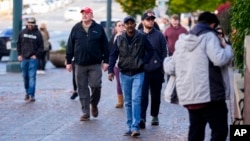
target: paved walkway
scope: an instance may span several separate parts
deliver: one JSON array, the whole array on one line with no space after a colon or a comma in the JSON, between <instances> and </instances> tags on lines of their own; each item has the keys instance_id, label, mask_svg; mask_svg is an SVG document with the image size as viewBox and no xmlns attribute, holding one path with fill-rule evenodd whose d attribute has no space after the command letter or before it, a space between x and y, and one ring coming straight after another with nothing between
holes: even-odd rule
<instances>
[{"instance_id":1,"label":"paved walkway","mask_svg":"<svg viewBox=\"0 0 250 141\"><path fill-rule=\"evenodd\" d=\"M104 73L103 78L103 84L101 100L99 104L99 116L96 118L91 117L90 121L79 121L81 114L80 104L78 98L75 100L70 100L70 92L72 89L72 75L64 69L60 69L54 68L49 62L47 65L46 75L37 75L36 103L28 103L23 100L25 91L24 91L21 73L5 73L6 63L0 62L0 141L187 141L188 123L188 115L186 110L180 106L166 103L162 98L162 102L159 116L160 122L160 126L151 126L150 123L151 118L148 113L146 128L147 129L141 130L141 136L137 138L122 136L126 129L126 121L124 109L117 109L114 107L116 102L115 87L115 82L111 82L107 80L107 73ZM210 134L209 130L206 134Z\"/></svg>"}]
</instances>

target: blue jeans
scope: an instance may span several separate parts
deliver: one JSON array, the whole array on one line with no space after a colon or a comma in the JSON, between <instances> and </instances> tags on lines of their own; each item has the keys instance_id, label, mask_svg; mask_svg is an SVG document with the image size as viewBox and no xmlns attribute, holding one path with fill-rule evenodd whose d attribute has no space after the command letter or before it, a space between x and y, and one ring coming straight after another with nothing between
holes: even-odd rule
<instances>
[{"instance_id":1,"label":"blue jeans","mask_svg":"<svg viewBox=\"0 0 250 141\"><path fill-rule=\"evenodd\" d=\"M21 63L21 67L24 81L24 86L26 91L26 95L27 94L31 96L34 97L35 93L36 79L36 73L38 66L38 60L36 59L24 59Z\"/></svg>"},{"instance_id":2,"label":"blue jeans","mask_svg":"<svg viewBox=\"0 0 250 141\"><path fill-rule=\"evenodd\" d=\"M129 130L132 131L138 131L139 129L140 115L141 107L141 103L142 87L144 79L144 73L139 73L132 76L130 76L120 73L120 79L121 85L123 92L124 96L125 108L127 119L127 125Z\"/></svg>"}]
</instances>

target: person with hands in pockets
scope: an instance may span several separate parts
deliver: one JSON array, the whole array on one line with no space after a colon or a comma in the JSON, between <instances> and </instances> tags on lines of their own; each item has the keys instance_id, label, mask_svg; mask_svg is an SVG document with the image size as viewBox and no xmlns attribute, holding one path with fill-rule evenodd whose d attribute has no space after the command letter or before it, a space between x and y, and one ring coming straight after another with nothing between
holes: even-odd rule
<instances>
[{"instance_id":1,"label":"person with hands in pockets","mask_svg":"<svg viewBox=\"0 0 250 141\"><path fill-rule=\"evenodd\" d=\"M119 35L116 40L111 50L109 60L108 74L108 78L111 82L114 78L114 67L118 58L118 67L120 70L120 81L123 93L124 94L125 110L127 118L127 124L128 130L123 135L128 136L136 137L140 135L140 129L139 125L140 119L141 103L142 87L144 79L144 65L148 63L154 52L152 45L150 43L144 34L139 31L135 29L136 25L135 19L131 16L124 17L124 26L126 31Z\"/></svg>"}]
</instances>

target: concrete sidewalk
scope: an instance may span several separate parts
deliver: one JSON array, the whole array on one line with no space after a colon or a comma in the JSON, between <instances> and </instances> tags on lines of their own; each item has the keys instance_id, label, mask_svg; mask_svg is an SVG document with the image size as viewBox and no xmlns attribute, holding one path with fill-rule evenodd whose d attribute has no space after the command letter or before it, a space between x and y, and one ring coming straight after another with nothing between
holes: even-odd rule
<instances>
[{"instance_id":1,"label":"concrete sidewalk","mask_svg":"<svg viewBox=\"0 0 250 141\"><path fill-rule=\"evenodd\" d=\"M160 126L151 126L150 122L149 109L147 118L146 129L141 130L141 136L137 138L123 136L123 134L126 130L126 119L124 109L115 109L116 100L115 81L111 82L107 80L107 72L104 73L103 78L102 96L99 105L99 116L96 118L91 117L90 121L79 121L81 114L82 116L79 100L70 100L70 92L72 89L72 75L64 69L60 69L54 68L49 62L47 65L46 75L37 75L36 102L32 103L28 103L23 100L25 92L23 87L23 83L21 73L3 73L7 64L0 61L0 89L0 141L187 141L188 125L188 115L186 109L180 106L166 103L162 98L162 102L159 116ZM209 137L210 132L209 131L205 133Z\"/></svg>"}]
</instances>

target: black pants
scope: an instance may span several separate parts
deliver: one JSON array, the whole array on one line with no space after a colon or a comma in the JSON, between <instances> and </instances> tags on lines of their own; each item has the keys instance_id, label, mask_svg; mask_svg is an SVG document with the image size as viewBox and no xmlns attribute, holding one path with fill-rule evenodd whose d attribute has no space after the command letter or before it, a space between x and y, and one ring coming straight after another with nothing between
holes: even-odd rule
<instances>
[{"instance_id":1,"label":"black pants","mask_svg":"<svg viewBox=\"0 0 250 141\"><path fill-rule=\"evenodd\" d=\"M76 77L75 72L75 65L72 61L72 77L73 87L74 91L78 91L77 90L76 80L75 75Z\"/></svg>"},{"instance_id":2,"label":"black pants","mask_svg":"<svg viewBox=\"0 0 250 141\"><path fill-rule=\"evenodd\" d=\"M161 100L161 94L162 84L164 80L164 75L161 69L158 69L158 70L151 72L145 72L144 79L143 87L142 87L141 112L141 119L147 120L146 119L146 113L149 101L149 91L150 89L151 99L151 112L150 110L151 116L157 117L159 113L159 111Z\"/></svg>"},{"instance_id":3,"label":"black pants","mask_svg":"<svg viewBox=\"0 0 250 141\"><path fill-rule=\"evenodd\" d=\"M204 141L206 123L207 124L208 123L211 129L211 141L225 141L227 137L228 131L228 120L227 116L228 112L227 107L225 101L219 101L215 102L211 102L205 107L201 109L195 110L188 110L189 116L190 125L189 128L188 141Z\"/></svg>"},{"instance_id":4,"label":"black pants","mask_svg":"<svg viewBox=\"0 0 250 141\"><path fill-rule=\"evenodd\" d=\"M43 52L40 58L39 57L39 61L38 64L39 62L38 66L38 70L45 70L46 63L47 61L47 57L48 51L43 51Z\"/></svg>"}]
</instances>

